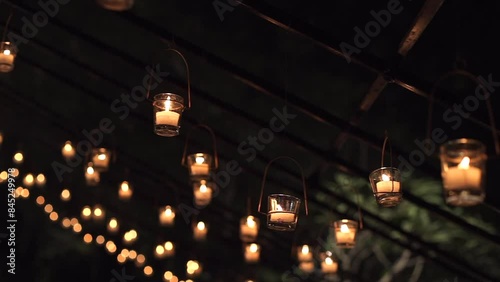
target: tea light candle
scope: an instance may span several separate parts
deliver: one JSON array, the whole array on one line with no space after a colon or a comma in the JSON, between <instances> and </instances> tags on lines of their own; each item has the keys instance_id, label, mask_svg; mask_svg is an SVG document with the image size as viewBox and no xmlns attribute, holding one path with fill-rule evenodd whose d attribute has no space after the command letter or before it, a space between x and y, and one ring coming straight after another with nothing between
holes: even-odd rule
<instances>
[{"instance_id":1,"label":"tea light candle","mask_svg":"<svg viewBox=\"0 0 500 282\"><path fill-rule=\"evenodd\" d=\"M10 50L5 50L1 53L0 54L0 65L4 65L11 66L14 64L14 56L15 55L11 54Z\"/></svg>"},{"instance_id":2,"label":"tea light candle","mask_svg":"<svg viewBox=\"0 0 500 282\"><path fill-rule=\"evenodd\" d=\"M260 246L257 244L253 243L251 244L246 246L245 249L245 261L248 263L256 263L259 261L260 255Z\"/></svg>"},{"instance_id":3,"label":"tea light candle","mask_svg":"<svg viewBox=\"0 0 500 282\"><path fill-rule=\"evenodd\" d=\"M270 217L270 221L274 222L278 222L289 223L295 222L295 214L293 213L287 212L283 212L283 209L278 203L275 210L269 211Z\"/></svg>"},{"instance_id":4,"label":"tea light candle","mask_svg":"<svg viewBox=\"0 0 500 282\"><path fill-rule=\"evenodd\" d=\"M191 165L191 175L209 175L209 166L207 163L203 163L205 162L205 158L202 156L196 156L195 160L195 164Z\"/></svg>"},{"instance_id":5,"label":"tea light candle","mask_svg":"<svg viewBox=\"0 0 500 282\"><path fill-rule=\"evenodd\" d=\"M302 247L298 249L297 254L298 261L301 262L311 261L313 260L313 256L308 245L303 245Z\"/></svg>"},{"instance_id":6,"label":"tea light candle","mask_svg":"<svg viewBox=\"0 0 500 282\"><path fill-rule=\"evenodd\" d=\"M123 181L120 186L119 193L119 198L123 200L127 200L131 197L133 192L132 191L128 182L127 181Z\"/></svg>"},{"instance_id":7,"label":"tea light candle","mask_svg":"<svg viewBox=\"0 0 500 282\"><path fill-rule=\"evenodd\" d=\"M206 186L205 181L202 181L200 187L194 191L195 203L198 206L204 206L208 205L211 201L212 195L212 190L211 188Z\"/></svg>"},{"instance_id":8,"label":"tea light candle","mask_svg":"<svg viewBox=\"0 0 500 282\"><path fill-rule=\"evenodd\" d=\"M88 185L94 185L96 184L100 181L100 177L98 172L94 170L95 169L91 166L88 166L85 175L85 177Z\"/></svg>"},{"instance_id":9,"label":"tea light candle","mask_svg":"<svg viewBox=\"0 0 500 282\"><path fill-rule=\"evenodd\" d=\"M240 225L240 232L242 237L245 238L249 238L250 240L251 241L255 239L258 235L258 225L253 216L248 216L246 219L245 223Z\"/></svg>"},{"instance_id":10,"label":"tea light candle","mask_svg":"<svg viewBox=\"0 0 500 282\"><path fill-rule=\"evenodd\" d=\"M160 210L159 218L160 222L161 225L166 226L172 226L174 223L175 216L175 212L173 210L170 206L166 206L166 207Z\"/></svg>"},{"instance_id":11,"label":"tea light candle","mask_svg":"<svg viewBox=\"0 0 500 282\"><path fill-rule=\"evenodd\" d=\"M107 229L109 233L113 234L117 233L119 229L119 225L117 220L115 218L111 218L107 226Z\"/></svg>"},{"instance_id":12,"label":"tea light candle","mask_svg":"<svg viewBox=\"0 0 500 282\"><path fill-rule=\"evenodd\" d=\"M63 147L62 150L62 154L64 158L71 158L75 156L76 152L70 141L67 141Z\"/></svg>"},{"instance_id":13,"label":"tea light candle","mask_svg":"<svg viewBox=\"0 0 500 282\"><path fill-rule=\"evenodd\" d=\"M301 262L299 266L299 267L303 272L310 273L314 271L314 262L310 261L312 262Z\"/></svg>"},{"instance_id":14,"label":"tea light candle","mask_svg":"<svg viewBox=\"0 0 500 282\"><path fill-rule=\"evenodd\" d=\"M159 125L165 125L178 126L179 118L180 118L180 114L175 112L170 111L171 105L170 97L167 97L167 99L165 102L165 110L156 112L156 124Z\"/></svg>"},{"instance_id":15,"label":"tea light candle","mask_svg":"<svg viewBox=\"0 0 500 282\"><path fill-rule=\"evenodd\" d=\"M388 193L392 192L396 193L400 192L400 182L396 181L391 181L390 177L384 174L382 174L382 181L376 183L377 191L377 193Z\"/></svg>"},{"instance_id":16,"label":"tea light candle","mask_svg":"<svg viewBox=\"0 0 500 282\"><path fill-rule=\"evenodd\" d=\"M351 244L354 242L355 238L355 232L349 228L350 227L346 224L341 224L340 230L338 231L336 231L336 236L337 244Z\"/></svg>"},{"instance_id":17,"label":"tea light candle","mask_svg":"<svg viewBox=\"0 0 500 282\"><path fill-rule=\"evenodd\" d=\"M451 167L445 172L443 177L444 183L445 188L450 190L467 189L481 189L481 170L478 168L470 166L470 158L465 156L457 167Z\"/></svg>"},{"instance_id":18,"label":"tea light candle","mask_svg":"<svg viewBox=\"0 0 500 282\"><path fill-rule=\"evenodd\" d=\"M164 256L168 258L174 256L175 252L175 247L173 243L169 241L167 241L164 245L165 254Z\"/></svg>"},{"instance_id":19,"label":"tea light candle","mask_svg":"<svg viewBox=\"0 0 500 282\"><path fill-rule=\"evenodd\" d=\"M326 257L323 262L322 260L321 267L323 273L336 273L338 269L338 263L334 261L331 257L327 257Z\"/></svg>"},{"instance_id":20,"label":"tea light candle","mask_svg":"<svg viewBox=\"0 0 500 282\"><path fill-rule=\"evenodd\" d=\"M202 221L199 221L194 229L194 239L199 241L204 240L205 240L207 233L207 229L205 223Z\"/></svg>"},{"instance_id":21,"label":"tea light candle","mask_svg":"<svg viewBox=\"0 0 500 282\"><path fill-rule=\"evenodd\" d=\"M99 153L94 155L92 160L95 167L99 167L106 168L109 166L109 154L104 152L99 152Z\"/></svg>"}]
</instances>

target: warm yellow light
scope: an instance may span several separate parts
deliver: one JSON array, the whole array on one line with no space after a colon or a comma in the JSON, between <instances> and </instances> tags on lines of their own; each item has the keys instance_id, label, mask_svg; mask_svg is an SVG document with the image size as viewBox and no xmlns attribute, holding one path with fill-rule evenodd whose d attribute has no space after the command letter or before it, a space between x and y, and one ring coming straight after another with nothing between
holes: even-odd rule
<instances>
[{"instance_id":1,"label":"warm yellow light","mask_svg":"<svg viewBox=\"0 0 500 282\"><path fill-rule=\"evenodd\" d=\"M127 181L123 181L121 185L121 189L122 191L127 192L129 189L129 185Z\"/></svg>"},{"instance_id":2,"label":"warm yellow light","mask_svg":"<svg viewBox=\"0 0 500 282\"><path fill-rule=\"evenodd\" d=\"M100 160L105 160L106 158L106 154L105 154L101 153L103 154L99 154L97 158Z\"/></svg>"},{"instance_id":3,"label":"warm yellow light","mask_svg":"<svg viewBox=\"0 0 500 282\"><path fill-rule=\"evenodd\" d=\"M390 177L385 174L381 174L383 175L381 176L383 181L390 181Z\"/></svg>"},{"instance_id":4,"label":"warm yellow light","mask_svg":"<svg viewBox=\"0 0 500 282\"><path fill-rule=\"evenodd\" d=\"M184 282L194 282L192 281L194 280L188 279ZM251 280L250 282L252 282Z\"/></svg>"},{"instance_id":5,"label":"warm yellow light","mask_svg":"<svg viewBox=\"0 0 500 282\"><path fill-rule=\"evenodd\" d=\"M46 179L44 175L42 174L38 174L36 178L37 185L41 186L45 184L46 183Z\"/></svg>"},{"instance_id":6,"label":"warm yellow light","mask_svg":"<svg viewBox=\"0 0 500 282\"><path fill-rule=\"evenodd\" d=\"M94 174L95 171L94 170L92 166L88 166L87 169L87 174L91 174L90 175Z\"/></svg>"},{"instance_id":7,"label":"warm yellow light","mask_svg":"<svg viewBox=\"0 0 500 282\"><path fill-rule=\"evenodd\" d=\"M127 249L122 249L121 253L122 257L123 255L126 259L129 255L129 250Z\"/></svg>"},{"instance_id":8,"label":"warm yellow light","mask_svg":"<svg viewBox=\"0 0 500 282\"><path fill-rule=\"evenodd\" d=\"M104 236L100 235L99 234L96 238L96 243L100 245L104 244L105 240Z\"/></svg>"},{"instance_id":9,"label":"warm yellow light","mask_svg":"<svg viewBox=\"0 0 500 282\"><path fill-rule=\"evenodd\" d=\"M197 227L197 229L201 231L205 229L206 227L204 222L203 221L199 221L201 222L198 222Z\"/></svg>"},{"instance_id":10,"label":"warm yellow light","mask_svg":"<svg viewBox=\"0 0 500 282\"><path fill-rule=\"evenodd\" d=\"M169 111L171 108L171 103L170 99L171 101L170 95L165 102L165 111Z\"/></svg>"},{"instance_id":11,"label":"warm yellow light","mask_svg":"<svg viewBox=\"0 0 500 282\"><path fill-rule=\"evenodd\" d=\"M302 251L302 254L306 255L308 254L310 250L309 251L309 246L307 245L303 245L302 248L301 253Z\"/></svg>"},{"instance_id":12,"label":"warm yellow light","mask_svg":"<svg viewBox=\"0 0 500 282\"><path fill-rule=\"evenodd\" d=\"M196 164L203 164L205 161L205 159L202 154L198 155L197 155L195 159Z\"/></svg>"},{"instance_id":13,"label":"warm yellow light","mask_svg":"<svg viewBox=\"0 0 500 282\"><path fill-rule=\"evenodd\" d=\"M258 245L254 243L253 242L250 246L250 252L255 253L258 251Z\"/></svg>"},{"instance_id":14,"label":"warm yellow light","mask_svg":"<svg viewBox=\"0 0 500 282\"><path fill-rule=\"evenodd\" d=\"M82 215L85 217L87 217L91 216L92 212L93 211L89 208L91 207L85 206L82 211Z\"/></svg>"},{"instance_id":15,"label":"warm yellow light","mask_svg":"<svg viewBox=\"0 0 500 282\"><path fill-rule=\"evenodd\" d=\"M125 263L126 259L127 258L122 255L122 254L118 254L117 257L117 261L121 264Z\"/></svg>"},{"instance_id":16,"label":"warm yellow light","mask_svg":"<svg viewBox=\"0 0 500 282\"><path fill-rule=\"evenodd\" d=\"M143 264L145 261L146 260L144 255L140 254L138 254L136 260L139 264Z\"/></svg>"},{"instance_id":17,"label":"warm yellow light","mask_svg":"<svg viewBox=\"0 0 500 282\"><path fill-rule=\"evenodd\" d=\"M27 174L23 180L23 184L26 186L31 187L34 183L34 176L30 173L31 174Z\"/></svg>"},{"instance_id":18,"label":"warm yellow light","mask_svg":"<svg viewBox=\"0 0 500 282\"><path fill-rule=\"evenodd\" d=\"M71 221L70 220L72 226L76 225L77 223L78 225L78 219L76 218L72 218Z\"/></svg>"},{"instance_id":19,"label":"warm yellow light","mask_svg":"<svg viewBox=\"0 0 500 282\"><path fill-rule=\"evenodd\" d=\"M138 238L136 237L138 236L137 232L133 229L129 231L129 233L132 239Z\"/></svg>"},{"instance_id":20,"label":"warm yellow light","mask_svg":"<svg viewBox=\"0 0 500 282\"><path fill-rule=\"evenodd\" d=\"M84 235L84 239L83 239L85 243L90 244L92 241L93 240L92 235L87 233L87 234Z\"/></svg>"},{"instance_id":21,"label":"warm yellow light","mask_svg":"<svg viewBox=\"0 0 500 282\"><path fill-rule=\"evenodd\" d=\"M171 207L169 206L167 206L165 210L165 214L168 218L169 217L176 214L173 213L173 212Z\"/></svg>"},{"instance_id":22,"label":"warm yellow light","mask_svg":"<svg viewBox=\"0 0 500 282\"><path fill-rule=\"evenodd\" d=\"M30 194L29 190L28 189L24 189L24 187L21 192L21 196L24 198L28 198Z\"/></svg>"},{"instance_id":23,"label":"warm yellow light","mask_svg":"<svg viewBox=\"0 0 500 282\"><path fill-rule=\"evenodd\" d=\"M128 257L133 260L137 258L137 252L135 250L131 250L129 253Z\"/></svg>"},{"instance_id":24,"label":"warm yellow light","mask_svg":"<svg viewBox=\"0 0 500 282\"><path fill-rule=\"evenodd\" d=\"M254 228L256 225L256 223L253 216L248 216L247 219L247 226L251 228Z\"/></svg>"},{"instance_id":25,"label":"warm yellow light","mask_svg":"<svg viewBox=\"0 0 500 282\"><path fill-rule=\"evenodd\" d=\"M106 244L106 248L108 251L108 252L112 254L116 252L116 246L113 241L108 241Z\"/></svg>"},{"instance_id":26,"label":"warm yellow light","mask_svg":"<svg viewBox=\"0 0 500 282\"><path fill-rule=\"evenodd\" d=\"M164 248L168 251L169 251L173 250L174 246L172 242L169 241L165 243Z\"/></svg>"},{"instance_id":27,"label":"warm yellow light","mask_svg":"<svg viewBox=\"0 0 500 282\"><path fill-rule=\"evenodd\" d=\"M103 212L101 208L97 207L96 209L95 207L93 214L94 212L94 216L99 217L101 217L103 214Z\"/></svg>"},{"instance_id":28,"label":"warm yellow light","mask_svg":"<svg viewBox=\"0 0 500 282\"><path fill-rule=\"evenodd\" d=\"M173 276L170 280L169 282L179 282L178 277L177 276Z\"/></svg>"},{"instance_id":29,"label":"warm yellow light","mask_svg":"<svg viewBox=\"0 0 500 282\"><path fill-rule=\"evenodd\" d=\"M342 233L350 233L350 229L349 228L346 224L342 224L340 230Z\"/></svg>"},{"instance_id":30,"label":"warm yellow light","mask_svg":"<svg viewBox=\"0 0 500 282\"><path fill-rule=\"evenodd\" d=\"M19 175L19 170L17 168L13 168L12 172L11 173L12 176L14 177L18 177Z\"/></svg>"},{"instance_id":31,"label":"warm yellow light","mask_svg":"<svg viewBox=\"0 0 500 282\"><path fill-rule=\"evenodd\" d=\"M24 158L22 153L20 152L19 152L15 154L13 158L14 162L19 164L20 163L22 162Z\"/></svg>"},{"instance_id":32,"label":"warm yellow light","mask_svg":"<svg viewBox=\"0 0 500 282\"><path fill-rule=\"evenodd\" d=\"M148 266L144 267L144 274L147 276L151 276L153 273L153 268L151 266Z\"/></svg>"},{"instance_id":33,"label":"warm yellow light","mask_svg":"<svg viewBox=\"0 0 500 282\"><path fill-rule=\"evenodd\" d=\"M325 259L325 263L328 265L333 265L334 262L333 261L331 257L326 257Z\"/></svg>"},{"instance_id":34,"label":"warm yellow light","mask_svg":"<svg viewBox=\"0 0 500 282\"><path fill-rule=\"evenodd\" d=\"M66 218L65 217L62 221L62 226L65 228L69 228L71 226L71 222L70 219Z\"/></svg>"},{"instance_id":35,"label":"warm yellow light","mask_svg":"<svg viewBox=\"0 0 500 282\"><path fill-rule=\"evenodd\" d=\"M158 245L156 248L156 254L161 255L163 255L165 251L164 247L162 245Z\"/></svg>"},{"instance_id":36,"label":"warm yellow light","mask_svg":"<svg viewBox=\"0 0 500 282\"><path fill-rule=\"evenodd\" d=\"M44 211L47 213L51 213L53 210L53 206L51 204L47 204L44 208Z\"/></svg>"},{"instance_id":37,"label":"warm yellow light","mask_svg":"<svg viewBox=\"0 0 500 282\"><path fill-rule=\"evenodd\" d=\"M0 174L0 180L4 181L7 180L8 176L8 175L7 171L2 171Z\"/></svg>"},{"instance_id":38,"label":"warm yellow light","mask_svg":"<svg viewBox=\"0 0 500 282\"><path fill-rule=\"evenodd\" d=\"M172 279L173 275L174 274L170 271L166 271L164 274L164 279L168 281Z\"/></svg>"},{"instance_id":39,"label":"warm yellow light","mask_svg":"<svg viewBox=\"0 0 500 282\"><path fill-rule=\"evenodd\" d=\"M24 189L23 187L17 187L15 191L15 196L16 198L20 197Z\"/></svg>"},{"instance_id":40,"label":"warm yellow light","mask_svg":"<svg viewBox=\"0 0 500 282\"><path fill-rule=\"evenodd\" d=\"M66 201L70 200L71 196L71 194L69 190L68 189L64 189L61 193L60 198L62 199L60 200Z\"/></svg>"},{"instance_id":41,"label":"warm yellow light","mask_svg":"<svg viewBox=\"0 0 500 282\"><path fill-rule=\"evenodd\" d=\"M73 149L72 145L70 141L67 141L64 146L63 149L64 151L69 152L73 150Z\"/></svg>"},{"instance_id":42,"label":"warm yellow light","mask_svg":"<svg viewBox=\"0 0 500 282\"><path fill-rule=\"evenodd\" d=\"M9 49L5 49L3 52L3 54L7 56L11 54L11 51Z\"/></svg>"},{"instance_id":43,"label":"warm yellow light","mask_svg":"<svg viewBox=\"0 0 500 282\"><path fill-rule=\"evenodd\" d=\"M199 268L199 263L196 261L191 260L187 262L187 266L188 270L190 269L194 271L198 270Z\"/></svg>"},{"instance_id":44,"label":"warm yellow light","mask_svg":"<svg viewBox=\"0 0 500 282\"><path fill-rule=\"evenodd\" d=\"M109 224L108 224L110 228L114 229L118 227L118 223L116 219L114 218L112 218L109 222Z\"/></svg>"},{"instance_id":45,"label":"warm yellow light","mask_svg":"<svg viewBox=\"0 0 500 282\"><path fill-rule=\"evenodd\" d=\"M58 215L57 212L53 212L55 211L51 212L49 216L50 220L55 221L58 219Z\"/></svg>"},{"instance_id":46,"label":"warm yellow light","mask_svg":"<svg viewBox=\"0 0 500 282\"><path fill-rule=\"evenodd\" d=\"M81 232L82 230L82 226L78 223L73 226L73 231L77 233Z\"/></svg>"},{"instance_id":47,"label":"warm yellow light","mask_svg":"<svg viewBox=\"0 0 500 282\"><path fill-rule=\"evenodd\" d=\"M470 162L470 158L468 157L464 157L460 163L459 162L458 168L461 169L468 169L469 167Z\"/></svg>"},{"instance_id":48,"label":"warm yellow light","mask_svg":"<svg viewBox=\"0 0 500 282\"><path fill-rule=\"evenodd\" d=\"M202 193L206 193L208 190L206 185L204 184L203 183L200 187L200 192Z\"/></svg>"}]
</instances>

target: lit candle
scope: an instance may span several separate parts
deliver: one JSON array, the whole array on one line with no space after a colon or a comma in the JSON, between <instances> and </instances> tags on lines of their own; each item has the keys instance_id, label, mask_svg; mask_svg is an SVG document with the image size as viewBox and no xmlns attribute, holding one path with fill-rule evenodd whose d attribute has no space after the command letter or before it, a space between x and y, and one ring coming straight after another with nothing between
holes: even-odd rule
<instances>
[{"instance_id":1,"label":"lit candle","mask_svg":"<svg viewBox=\"0 0 500 282\"><path fill-rule=\"evenodd\" d=\"M129 185L127 181L123 181L120 186L119 193L119 198L123 200L129 200L132 195L132 190Z\"/></svg>"},{"instance_id":2,"label":"lit candle","mask_svg":"<svg viewBox=\"0 0 500 282\"><path fill-rule=\"evenodd\" d=\"M195 189L194 193L195 203L198 206L204 206L208 205L211 201L212 197L212 190L211 188L206 186L206 181L202 180L200 185L198 189Z\"/></svg>"},{"instance_id":3,"label":"lit candle","mask_svg":"<svg viewBox=\"0 0 500 282\"><path fill-rule=\"evenodd\" d=\"M346 244L350 245L354 243L355 237L355 231L351 230L347 224L341 224L340 230L337 230L336 232L336 236L337 244Z\"/></svg>"},{"instance_id":4,"label":"lit candle","mask_svg":"<svg viewBox=\"0 0 500 282\"><path fill-rule=\"evenodd\" d=\"M160 209L159 220L160 220L160 224L164 226L172 226L174 222L175 217L175 213L170 206L166 206L165 208Z\"/></svg>"},{"instance_id":5,"label":"lit candle","mask_svg":"<svg viewBox=\"0 0 500 282\"><path fill-rule=\"evenodd\" d=\"M95 167L97 168L101 168L105 169L108 168L109 164L109 154L106 152L101 152L100 150L100 152L94 155L92 160Z\"/></svg>"},{"instance_id":6,"label":"lit candle","mask_svg":"<svg viewBox=\"0 0 500 282\"><path fill-rule=\"evenodd\" d=\"M14 57L16 57L12 54L11 54L10 50L3 50L2 54L1 52L0 55L0 68L5 70L10 69L10 68L14 63Z\"/></svg>"},{"instance_id":7,"label":"lit candle","mask_svg":"<svg viewBox=\"0 0 500 282\"><path fill-rule=\"evenodd\" d=\"M178 126L178 125L180 114L175 112L170 111L171 107L171 104L170 97L167 97L167 99L165 102L165 110L156 112L156 124L159 125L163 125Z\"/></svg>"},{"instance_id":8,"label":"lit candle","mask_svg":"<svg viewBox=\"0 0 500 282\"><path fill-rule=\"evenodd\" d=\"M470 162L470 158L465 156L457 167L451 167L443 174L444 186L445 188L450 190L469 189L481 189L481 170L478 168L469 166Z\"/></svg>"},{"instance_id":9,"label":"lit candle","mask_svg":"<svg viewBox=\"0 0 500 282\"><path fill-rule=\"evenodd\" d=\"M312 261L313 259L312 252L310 252L310 249L308 245L303 245L299 250L298 248L297 255L298 261L301 262Z\"/></svg>"},{"instance_id":10,"label":"lit candle","mask_svg":"<svg viewBox=\"0 0 500 282\"><path fill-rule=\"evenodd\" d=\"M103 208L99 205L96 205L94 208L93 215L93 219L96 220L101 220L105 218L105 212Z\"/></svg>"},{"instance_id":11,"label":"lit candle","mask_svg":"<svg viewBox=\"0 0 500 282\"><path fill-rule=\"evenodd\" d=\"M377 191L379 193L386 193L393 192L395 193L400 192L400 182L396 181L391 181L390 177L384 174L382 174L382 181L380 181L376 183Z\"/></svg>"},{"instance_id":12,"label":"lit candle","mask_svg":"<svg viewBox=\"0 0 500 282\"><path fill-rule=\"evenodd\" d=\"M206 238L207 230L206 226L204 222L200 221L196 226L194 229L194 239L197 240L203 240Z\"/></svg>"},{"instance_id":13,"label":"lit candle","mask_svg":"<svg viewBox=\"0 0 500 282\"><path fill-rule=\"evenodd\" d=\"M299 268L303 271L307 273L310 273L314 271L314 262L310 261L312 262L301 262L299 266Z\"/></svg>"},{"instance_id":14,"label":"lit candle","mask_svg":"<svg viewBox=\"0 0 500 282\"><path fill-rule=\"evenodd\" d=\"M250 241L254 241L255 239L258 235L258 231L259 227L258 224L253 216L248 216L240 226L240 233L243 241L249 242Z\"/></svg>"},{"instance_id":15,"label":"lit candle","mask_svg":"<svg viewBox=\"0 0 500 282\"><path fill-rule=\"evenodd\" d=\"M325 273L336 273L338 269L338 263L334 261L331 257L326 257L324 261L322 261L321 266L322 272Z\"/></svg>"},{"instance_id":16,"label":"lit candle","mask_svg":"<svg viewBox=\"0 0 500 282\"><path fill-rule=\"evenodd\" d=\"M96 184L100 181L100 177L98 172L94 170L95 169L91 166L88 166L85 175L85 177L88 185L94 185Z\"/></svg>"},{"instance_id":17,"label":"lit candle","mask_svg":"<svg viewBox=\"0 0 500 282\"><path fill-rule=\"evenodd\" d=\"M166 257L172 257L175 253L175 247L173 243L169 241L168 241L164 244L165 256Z\"/></svg>"},{"instance_id":18,"label":"lit candle","mask_svg":"<svg viewBox=\"0 0 500 282\"><path fill-rule=\"evenodd\" d=\"M112 234L117 233L119 229L119 225L117 220L115 218L111 218L107 226L107 230Z\"/></svg>"},{"instance_id":19,"label":"lit candle","mask_svg":"<svg viewBox=\"0 0 500 282\"><path fill-rule=\"evenodd\" d=\"M202 156L196 156L195 160L195 164L191 165L191 175L209 175L209 166L207 163L203 163L205 162L205 158Z\"/></svg>"},{"instance_id":20,"label":"lit candle","mask_svg":"<svg viewBox=\"0 0 500 282\"><path fill-rule=\"evenodd\" d=\"M260 253L260 246L257 244L253 243L251 244L246 246L245 251L245 261L248 263L255 263L259 261Z\"/></svg>"},{"instance_id":21,"label":"lit candle","mask_svg":"<svg viewBox=\"0 0 500 282\"><path fill-rule=\"evenodd\" d=\"M270 217L270 221L273 222L277 222L290 223L295 222L296 217L294 213L290 212L283 212L283 211L282 207L278 204L276 204L276 210L269 211Z\"/></svg>"},{"instance_id":22,"label":"lit candle","mask_svg":"<svg viewBox=\"0 0 500 282\"><path fill-rule=\"evenodd\" d=\"M73 158L76 153L76 152L70 141L67 141L63 147L62 150L62 154L64 158Z\"/></svg>"}]
</instances>

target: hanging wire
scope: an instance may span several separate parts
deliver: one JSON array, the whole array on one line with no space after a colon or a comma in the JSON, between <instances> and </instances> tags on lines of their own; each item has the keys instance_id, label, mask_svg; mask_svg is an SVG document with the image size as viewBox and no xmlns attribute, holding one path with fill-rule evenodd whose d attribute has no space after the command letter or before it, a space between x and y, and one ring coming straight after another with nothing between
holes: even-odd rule
<instances>
[{"instance_id":1,"label":"hanging wire","mask_svg":"<svg viewBox=\"0 0 500 282\"><path fill-rule=\"evenodd\" d=\"M171 51L179 55L182 59L185 65L186 69L187 85L188 105L185 109L190 109L191 107L191 89L190 72L189 65L187 62L186 58L183 56L181 52L176 49L172 48L169 48L165 50L166 52ZM146 95L147 99L149 99L153 75L154 74L150 73L148 85L147 93Z\"/></svg>"},{"instance_id":2,"label":"hanging wire","mask_svg":"<svg viewBox=\"0 0 500 282\"><path fill-rule=\"evenodd\" d=\"M5 25L4 32L2 38L2 46L4 43L8 32L8 28L12 18L14 11L13 7L11 5L10 12L10 13Z\"/></svg>"},{"instance_id":3,"label":"hanging wire","mask_svg":"<svg viewBox=\"0 0 500 282\"><path fill-rule=\"evenodd\" d=\"M214 168L217 169L219 163L217 150L216 139L215 135L212 129L208 126L204 124L198 124L190 130L187 136L184 148L183 157L182 155L181 165L184 166L186 165L187 154L188 144L192 133L194 129L201 128L205 129L206 130L210 133L212 140L213 145L214 163Z\"/></svg>"},{"instance_id":4,"label":"hanging wire","mask_svg":"<svg viewBox=\"0 0 500 282\"><path fill-rule=\"evenodd\" d=\"M385 136L382 148L381 163L381 168L384 167L384 158L386 146L387 143L389 143L390 155L390 166L392 169L393 165L392 147L391 145L388 137L387 130L385 132Z\"/></svg>"},{"instance_id":5,"label":"hanging wire","mask_svg":"<svg viewBox=\"0 0 500 282\"><path fill-rule=\"evenodd\" d=\"M471 73L467 71L459 69L455 69L444 74L435 82L430 93L429 98L428 114L427 129L427 137L429 140L431 136L432 126L433 110L434 100L435 94L439 85L445 80L453 76L463 76L471 80L477 84L484 92L483 93L489 97L485 100L489 117L491 130L495 148L496 155L500 155L500 144L496 127L494 114L490 98L492 94L487 91L487 87L475 76Z\"/></svg>"},{"instance_id":6,"label":"hanging wire","mask_svg":"<svg viewBox=\"0 0 500 282\"><path fill-rule=\"evenodd\" d=\"M261 210L263 195L268 171L272 163L277 160L282 159L288 159L295 163L298 166L301 173L302 182L304 199L305 205L305 211L307 216L308 214L308 207L307 194L305 180L304 172L302 166L293 158L286 156L281 156L273 159L268 163L265 169L261 186L260 199L259 198L258 211L260 213L262 213ZM264 213L262 214L266 214L268 213Z\"/></svg>"}]
</instances>

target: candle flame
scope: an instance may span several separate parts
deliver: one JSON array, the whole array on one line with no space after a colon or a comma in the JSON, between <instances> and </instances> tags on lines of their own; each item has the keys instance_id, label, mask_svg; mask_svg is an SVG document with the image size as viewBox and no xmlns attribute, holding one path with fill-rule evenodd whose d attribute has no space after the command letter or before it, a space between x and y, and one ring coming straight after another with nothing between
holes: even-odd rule
<instances>
[{"instance_id":1,"label":"candle flame","mask_svg":"<svg viewBox=\"0 0 500 282\"><path fill-rule=\"evenodd\" d=\"M309 251L309 246L307 245L303 245L302 247L302 251L301 251L303 255L307 255L308 254L310 250Z\"/></svg>"},{"instance_id":2,"label":"candle flame","mask_svg":"<svg viewBox=\"0 0 500 282\"><path fill-rule=\"evenodd\" d=\"M251 228L254 228L256 225L256 223L253 216L248 216L247 219L247 226Z\"/></svg>"},{"instance_id":3,"label":"candle flame","mask_svg":"<svg viewBox=\"0 0 500 282\"><path fill-rule=\"evenodd\" d=\"M165 248L168 252L169 251L173 250L173 243L169 241L165 243Z\"/></svg>"},{"instance_id":4,"label":"candle flame","mask_svg":"<svg viewBox=\"0 0 500 282\"><path fill-rule=\"evenodd\" d=\"M350 229L349 228L346 224L342 224L340 230L342 233L350 233Z\"/></svg>"},{"instance_id":5,"label":"candle flame","mask_svg":"<svg viewBox=\"0 0 500 282\"><path fill-rule=\"evenodd\" d=\"M325 263L328 265L333 265L333 261L331 257L326 257L325 259Z\"/></svg>"},{"instance_id":6,"label":"candle flame","mask_svg":"<svg viewBox=\"0 0 500 282\"><path fill-rule=\"evenodd\" d=\"M170 95L165 102L165 111L169 111L171 107L171 103L170 98L171 100Z\"/></svg>"},{"instance_id":7,"label":"candle flame","mask_svg":"<svg viewBox=\"0 0 500 282\"><path fill-rule=\"evenodd\" d=\"M390 177L385 174L382 174L382 180L385 181L390 181Z\"/></svg>"},{"instance_id":8,"label":"candle flame","mask_svg":"<svg viewBox=\"0 0 500 282\"><path fill-rule=\"evenodd\" d=\"M199 223L198 221L197 228L197 229L201 231L205 229L205 225L204 222L200 221Z\"/></svg>"},{"instance_id":9,"label":"candle flame","mask_svg":"<svg viewBox=\"0 0 500 282\"><path fill-rule=\"evenodd\" d=\"M204 163L205 162L205 158L202 156L196 156L196 160L195 158L196 164L200 164L199 165Z\"/></svg>"},{"instance_id":10,"label":"candle flame","mask_svg":"<svg viewBox=\"0 0 500 282\"><path fill-rule=\"evenodd\" d=\"M200 192L202 193L206 193L208 190L206 185L202 184L200 187Z\"/></svg>"},{"instance_id":11,"label":"candle flame","mask_svg":"<svg viewBox=\"0 0 500 282\"><path fill-rule=\"evenodd\" d=\"M123 181L125 182L122 182L121 186L121 190L125 192L127 192L129 190L129 186L127 181Z\"/></svg>"},{"instance_id":12,"label":"candle flame","mask_svg":"<svg viewBox=\"0 0 500 282\"><path fill-rule=\"evenodd\" d=\"M106 158L106 154L99 154L98 157L99 160L105 160Z\"/></svg>"},{"instance_id":13,"label":"candle flame","mask_svg":"<svg viewBox=\"0 0 500 282\"><path fill-rule=\"evenodd\" d=\"M113 229L117 228L118 224L117 220L113 218L109 221L109 227Z\"/></svg>"},{"instance_id":14,"label":"candle flame","mask_svg":"<svg viewBox=\"0 0 500 282\"><path fill-rule=\"evenodd\" d=\"M250 246L249 250L251 251L249 252L256 253L258 250L258 245L254 243L253 242Z\"/></svg>"},{"instance_id":15,"label":"candle flame","mask_svg":"<svg viewBox=\"0 0 500 282\"><path fill-rule=\"evenodd\" d=\"M94 174L94 171L93 167L89 166L87 169L87 173L90 174Z\"/></svg>"},{"instance_id":16,"label":"candle flame","mask_svg":"<svg viewBox=\"0 0 500 282\"><path fill-rule=\"evenodd\" d=\"M71 152L73 149L72 145L70 144L72 143L68 143L69 141L64 145L64 151Z\"/></svg>"},{"instance_id":17,"label":"candle flame","mask_svg":"<svg viewBox=\"0 0 500 282\"><path fill-rule=\"evenodd\" d=\"M461 169L468 169L469 167L470 162L470 158L468 157L464 157L460 163L459 162L458 168Z\"/></svg>"},{"instance_id":18,"label":"candle flame","mask_svg":"<svg viewBox=\"0 0 500 282\"><path fill-rule=\"evenodd\" d=\"M6 55L10 55L11 53L11 51L7 49L3 51L3 54Z\"/></svg>"}]
</instances>

